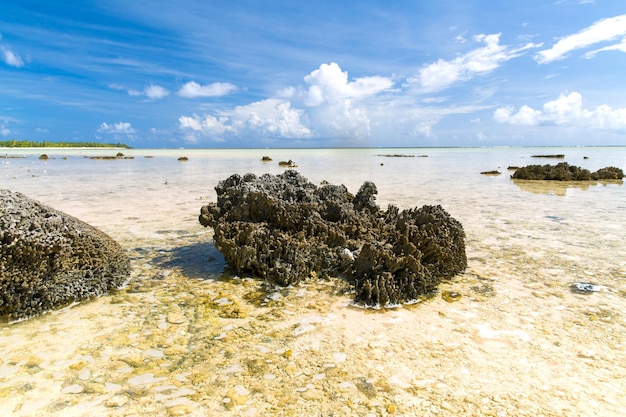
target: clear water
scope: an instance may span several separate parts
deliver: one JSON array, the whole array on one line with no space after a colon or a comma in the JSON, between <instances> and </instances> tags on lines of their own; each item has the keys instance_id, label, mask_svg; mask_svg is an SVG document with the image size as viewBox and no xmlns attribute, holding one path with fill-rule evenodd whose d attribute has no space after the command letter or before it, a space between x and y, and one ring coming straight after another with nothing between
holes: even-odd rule
<instances>
[{"instance_id":1,"label":"clear water","mask_svg":"<svg viewBox=\"0 0 626 417\"><path fill-rule=\"evenodd\" d=\"M608 166L626 168L626 148L565 148L266 149L203 150L123 149L126 160L91 160L88 156L115 155L116 149L0 149L0 162L0 187L18 191L102 229L130 251L134 272L128 290L24 322L0 326L0 409L16 415L185 415L390 415L619 415L626 407L626 356L624 314L626 303L626 189L621 182L595 183L513 182L506 167L565 162L593 170ZM438 203L463 224L467 235L468 271L441 288L463 294L460 302L448 303L440 297L416 306L371 314L350 308L349 295L338 294L333 283L312 284L284 291L264 300L258 281L228 277L221 256L211 244L211 231L198 224L200 206L216 199L215 184L233 173L283 173L277 162L291 159L299 166L295 169L314 183L344 184L354 194L365 180L377 184L379 206L392 204L405 208ZM570 292L572 282L593 282L603 290L585 295ZM222 313L228 304L240 306L246 314ZM183 314L184 324L168 322L168 314ZM530 157L565 153L563 160ZM203 305L212 305L211 312L198 313ZM50 157L46 162L37 158L44 152ZM502 175L480 175L495 169ZM126 359L138 356L139 365Z\"/></svg>"}]
</instances>

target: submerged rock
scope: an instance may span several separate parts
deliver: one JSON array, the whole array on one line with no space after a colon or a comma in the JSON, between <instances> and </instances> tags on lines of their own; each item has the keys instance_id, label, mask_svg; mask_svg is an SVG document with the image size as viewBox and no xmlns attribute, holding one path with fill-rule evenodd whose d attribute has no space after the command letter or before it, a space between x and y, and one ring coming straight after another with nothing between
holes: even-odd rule
<instances>
[{"instance_id":1,"label":"submerged rock","mask_svg":"<svg viewBox=\"0 0 626 417\"><path fill-rule=\"evenodd\" d=\"M43 205L19 193L0 188L0 319L12 320L25 318L78 301L101 295L112 289L120 287L130 278L130 259L115 241L103 232L73 217Z\"/></svg>"},{"instance_id":2,"label":"submerged rock","mask_svg":"<svg viewBox=\"0 0 626 417\"><path fill-rule=\"evenodd\" d=\"M268 174L258 177L253 174L233 175L216 185L217 201L202 207L199 220L202 225L214 228L214 243L235 273L247 272L263 278L274 285L285 286L295 284L310 277L344 276L354 287L356 301L368 305L386 305L409 301L434 290L442 279L450 277L464 270L467 264L463 227L440 206L429 206L401 211L391 204L386 211L380 209L375 202L376 185L366 181L355 196L342 185L325 185L318 187L292 169L276 176Z\"/></svg>"},{"instance_id":3,"label":"submerged rock","mask_svg":"<svg viewBox=\"0 0 626 417\"><path fill-rule=\"evenodd\" d=\"M582 168L570 165L565 162L554 165L529 165L525 167L518 168L510 178L516 179L533 180L577 181L617 180L621 180L624 176L624 172L619 168L613 167L606 167L592 173L587 169Z\"/></svg>"}]
</instances>

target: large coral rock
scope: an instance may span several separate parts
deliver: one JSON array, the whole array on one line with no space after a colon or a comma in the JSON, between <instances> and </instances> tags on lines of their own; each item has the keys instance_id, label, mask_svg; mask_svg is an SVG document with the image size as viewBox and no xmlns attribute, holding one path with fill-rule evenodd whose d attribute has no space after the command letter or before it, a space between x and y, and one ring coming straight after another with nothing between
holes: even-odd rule
<instances>
[{"instance_id":1,"label":"large coral rock","mask_svg":"<svg viewBox=\"0 0 626 417\"><path fill-rule=\"evenodd\" d=\"M78 301L101 295L112 289L120 287L130 278L130 260L118 243L103 232L73 217L45 206L19 193L0 188L0 319L9 320L25 318Z\"/></svg>"},{"instance_id":2,"label":"large coral rock","mask_svg":"<svg viewBox=\"0 0 626 417\"><path fill-rule=\"evenodd\" d=\"M375 201L376 185L366 181L355 196L342 185L326 185L318 187L296 172L291 170L277 176L267 174L260 177L250 174L242 176L235 174L216 185L217 201L202 207L199 220L202 225L214 228L214 243L235 273L247 272L263 278L271 283L283 286L294 284L313 276L324 277L342 275L354 286L356 301L368 305L388 305L414 300L420 295L433 291L442 279L450 277L464 270L467 264L463 226L439 206L424 206L418 209L400 211L396 206L389 206L387 211L380 210Z\"/></svg>"},{"instance_id":3,"label":"large coral rock","mask_svg":"<svg viewBox=\"0 0 626 417\"><path fill-rule=\"evenodd\" d=\"M620 168L614 167L605 167L593 172L586 169L570 165L565 162L554 165L530 165L517 169L511 177L513 179L536 180L571 181L586 181L609 180L620 180L624 177L624 173Z\"/></svg>"}]
</instances>

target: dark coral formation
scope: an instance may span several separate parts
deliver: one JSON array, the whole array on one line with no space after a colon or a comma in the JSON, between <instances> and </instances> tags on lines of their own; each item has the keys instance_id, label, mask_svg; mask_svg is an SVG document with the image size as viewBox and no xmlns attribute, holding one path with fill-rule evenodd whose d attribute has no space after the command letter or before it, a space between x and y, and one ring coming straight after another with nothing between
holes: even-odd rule
<instances>
[{"instance_id":1,"label":"dark coral formation","mask_svg":"<svg viewBox=\"0 0 626 417\"><path fill-rule=\"evenodd\" d=\"M121 286L130 278L130 260L119 245L105 233L73 217L43 205L19 193L0 188L0 320L12 320L25 318L78 301L101 295L110 290Z\"/></svg>"},{"instance_id":2,"label":"dark coral formation","mask_svg":"<svg viewBox=\"0 0 626 417\"><path fill-rule=\"evenodd\" d=\"M554 165L530 165L517 169L511 178L515 179L534 180L576 181L618 180L620 180L624 177L624 173L620 168L612 167L606 167L593 172L586 169L570 165L565 162Z\"/></svg>"},{"instance_id":3,"label":"dark coral formation","mask_svg":"<svg viewBox=\"0 0 626 417\"><path fill-rule=\"evenodd\" d=\"M535 158L550 158L561 159L565 158L565 155L563 154L549 154L547 155L533 155L530 157Z\"/></svg>"},{"instance_id":4,"label":"dark coral formation","mask_svg":"<svg viewBox=\"0 0 626 417\"><path fill-rule=\"evenodd\" d=\"M464 270L467 264L463 227L440 206L429 206L403 211L391 205L386 211L380 209L375 202L377 191L375 183L365 182L354 196L342 185L325 185L318 187L291 169L278 176L266 174L260 177L250 174L242 176L235 174L216 185L218 201L202 207L199 220L202 225L214 228L214 243L235 273L245 272L262 277L271 283L283 286L294 284L313 276L322 277L342 275L353 285L356 293L355 300L366 305L388 305L413 300L436 289L440 281Z\"/></svg>"}]
</instances>

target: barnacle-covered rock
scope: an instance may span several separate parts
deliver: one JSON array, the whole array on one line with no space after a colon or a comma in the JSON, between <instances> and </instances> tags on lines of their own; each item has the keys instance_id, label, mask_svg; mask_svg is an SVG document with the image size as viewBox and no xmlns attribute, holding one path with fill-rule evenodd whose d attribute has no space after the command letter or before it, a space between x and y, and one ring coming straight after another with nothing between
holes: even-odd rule
<instances>
[{"instance_id":1,"label":"barnacle-covered rock","mask_svg":"<svg viewBox=\"0 0 626 417\"><path fill-rule=\"evenodd\" d=\"M276 176L267 174L260 177L250 174L242 176L235 174L216 185L218 200L203 207L199 219L202 225L213 228L215 244L235 273L248 272L280 286L292 285L313 276L322 277L342 275L354 286L356 301L368 305L388 305L409 301L434 290L442 279L450 277L464 270L467 263L462 225L448 214L441 206L429 206L403 211L391 205L386 211L380 209L375 202L377 190L373 182L365 182L354 196L342 185L330 185L316 186L295 171L291 170Z\"/></svg>"},{"instance_id":2,"label":"barnacle-covered rock","mask_svg":"<svg viewBox=\"0 0 626 417\"><path fill-rule=\"evenodd\" d=\"M115 241L103 232L71 216L43 205L21 194L0 188L0 320L12 320L25 318L72 303L101 295L112 289L120 287L130 278L130 259Z\"/></svg>"}]
</instances>

